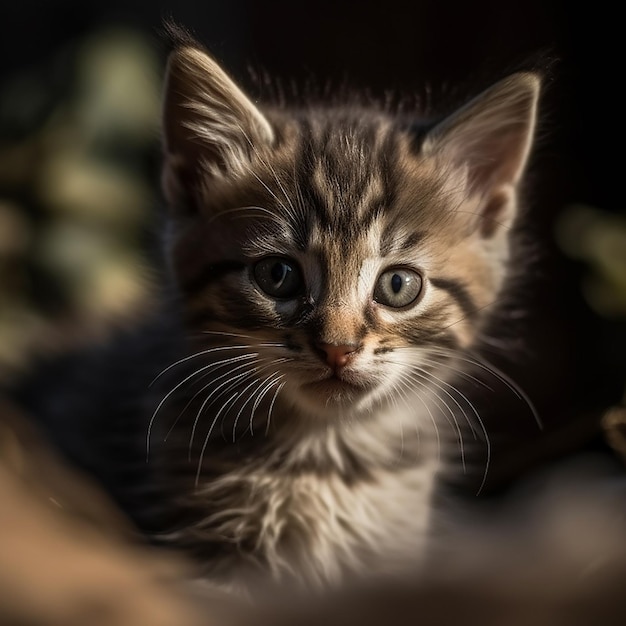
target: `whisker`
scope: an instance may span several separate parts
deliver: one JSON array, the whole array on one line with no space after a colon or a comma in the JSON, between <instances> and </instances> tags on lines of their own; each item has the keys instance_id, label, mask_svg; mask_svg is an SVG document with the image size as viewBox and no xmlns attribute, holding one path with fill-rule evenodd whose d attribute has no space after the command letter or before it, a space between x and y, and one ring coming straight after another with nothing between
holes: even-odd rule
<instances>
[{"instance_id":1,"label":"whisker","mask_svg":"<svg viewBox=\"0 0 626 626\"><path fill-rule=\"evenodd\" d=\"M472 409L474 413L478 416L477 412L471 401L459 390L450 383L436 376L431 372L416 365L415 367L427 377L434 381L433 384L450 398L456 405L464 416L472 434L476 440L476 432L471 422L462 407L450 393L440 385L448 387L457 393Z\"/></svg>"},{"instance_id":2,"label":"whisker","mask_svg":"<svg viewBox=\"0 0 626 626\"><path fill-rule=\"evenodd\" d=\"M250 346L242 345L237 345L233 346L221 346L208 349L186 356L173 363L164 369L153 379L148 387L152 387L156 381L164 375L169 370L178 365L197 357L220 351L235 349L246 349Z\"/></svg>"},{"instance_id":3,"label":"whisker","mask_svg":"<svg viewBox=\"0 0 626 626\"><path fill-rule=\"evenodd\" d=\"M249 428L252 436L254 436L253 425L254 417L257 409L260 404L265 396L269 391L273 385L281 379L282 375L279 373L275 373L268 378L265 382L265 387L261 390L256 391L258 394L255 400L251 410L251 414L249 424Z\"/></svg>"},{"instance_id":4,"label":"whisker","mask_svg":"<svg viewBox=\"0 0 626 626\"><path fill-rule=\"evenodd\" d=\"M210 334L223 336L236 337L250 339L254 339L254 336L248 334L229 332L231 331L222 331L202 330L200 334Z\"/></svg>"},{"instance_id":5,"label":"whisker","mask_svg":"<svg viewBox=\"0 0 626 626\"><path fill-rule=\"evenodd\" d=\"M411 374L418 376L429 383L426 387L428 390L430 384L437 388L453 401L464 416L474 436L476 433L466 412L456 399L443 385L448 386L462 398L467 404L475 415L481 430L484 436L486 451L486 458L485 467L481 483L477 492L477 496L481 493L486 482L492 456L491 442L486 428L483 421L473 403L459 390L449 383L437 377L421 367L414 365ZM453 411L447 404L444 399L435 394L432 398L436 401L440 401L445 405L453 419L459 442L461 458L464 473L466 473L466 465L463 439L459 424ZM448 356L455 353L451 351L446 355ZM442 355L448 351L441 350Z\"/></svg>"},{"instance_id":6,"label":"whisker","mask_svg":"<svg viewBox=\"0 0 626 626\"><path fill-rule=\"evenodd\" d=\"M265 436L267 436L269 432L270 425L273 408L278 395L284 386L286 382L282 382L278 387L273 397L268 410L268 415L265 432Z\"/></svg>"},{"instance_id":7,"label":"whisker","mask_svg":"<svg viewBox=\"0 0 626 626\"><path fill-rule=\"evenodd\" d=\"M241 393L242 395L248 391L248 389L256 384L257 387L247 400L243 404L238 412L233 424L232 437L233 444L236 440L236 428L240 417L244 409L248 404L255 396L261 388L265 382L265 379L261 379L255 378L252 382L243 389ZM250 428L248 427L244 432L244 436Z\"/></svg>"},{"instance_id":8,"label":"whisker","mask_svg":"<svg viewBox=\"0 0 626 626\"><path fill-rule=\"evenodd\" d=\"M205 398L197 412L192 427L188 447L188 460L191 460L193 444L195 437L195 433L201 416L204 410L209 404L211 400L215 401L233 389L236 384L241 380L251 375L251 372L247 371L233 376L219 385ZM212 385L210 383L201 390L203 391ZM216 397L215 394L220 390L222 390Z\"/></svg>"},{"instance_id":9,"label":"whisker","mask_svg":"<svg viewBox=\"0 0 626 626\"><path fill-rule=\"evenodd\" d=\"M146 462L150 461L149 460L150 446L151 434L154 422L158 413L169 397L192 378L196 376L201 372L215 366L215 364L210 364L195 371L180 382L169 392L165 396L160 402L152 415L148 425L146 437ZM242 356L232 358L242 360L248 358L254 358L254 355L240 355Z\"/></svg>"},{"instance_id":10,"label":"whisker","mask_svg":"<svg viewBox=\"0 0 626 626\"><path fill-rule=\"evenodd\" d=\"M223 411L237 398L239 394L235 392L230 398L227 402L222 405L222 406L216 414L212 422L203 444L199 458L195 481L195 485L197 488L199 481L204 455L213 429L218 419Z\"/></svg>"},{"instance_id":11,"label":"whisker","mask_svg":"<svg viewBox=\"0 0 626 626\"><path fill-rule=\"evenodd\" d=\"M423 372L445 384L462 397L471 409L475 415L484 437L486 449L486 458L483 476L476 495L480 495L486 483L491 462L492 451L491 442L487 430L483 421L475 407L467 397L455 387L435 377L431 373L427 372L421 368L418 368ZM451 398L459 408L463 414L471 428L471 424L466 413L455 398L446 390L434 381L431 382L433 384ZM462 459L464 470L465 468L465 463ZM446 351L442 350L441 353L445 354ZM450 354L454 354L451 350Z\"/></svg>"},{"instance_id":12,"label":"whisker","mask_svg":"<svg viewBox=\"0 0 626 626\"><path fill-rule=\"evenodd\" d=\"M253 369L231 377L216 387L205 399L199 409L194 420L191 432L188 452L190 459L192 450L195 433L200 417L204 409L223 395L233 389L241 381L239 380L255 374ZM251 364L245 363L213 380L207 387L226 376L230 376L235 372ZM215 394L221 389L222 390L216 397Z\"/></svg>"},{"instance_id":13,"label":"whisker","mask_svg":"<svg viewBox=\"0 0 626 626\"><path fill-rule=\"evenodd\" d=\"M517 398L528 406L539 429L543 430L543 424L538 412L529 396L524 391L515 381L488 361L482 356L470 351L461 354L451 350L450 351L440 347L441 348L428 348L433 352L438 352L444 356L448 356L475 366L487 372L507 387Z\"/></svg>"},{"instance_id":14,"label":"whisker","mask_svg":"<svg viewBox=\"0 0 626 626\"><path fill-rule=\"evenodd\" d=\"M244 409L252 399L254 397L254 393L243 403L238 412L233 424L233 429L232 433L233 437L233 443L235 443L236 437L236 429L238 421ZM254 374L258 375L260 371L261 371L275 365L292 360L287 358L279 358L281 359L276 359L261 368L256 368ZM241 396L251 387L258 382L259 382L257 378L253 382L248 385L241 392ZM262 384L263 380L259 383Z\"/></svg>"},{"instance_id":15,"label":"whisker","mask_svg":"<svg viewBox=\"0 0 626 626\"><path fill-rule=\"evenodd\" d=\"M460 396L468 405L476 417L484 436L486 448L486 459L485 468L482 481L476 495L480 495L486 482L491 459L491 442L485 425L479 413L471 401L458 389L445 381L440 381L444 384L448 386ZM459 403L455 401L460 410L461 410L474 434L475 436L475 432L467 415L464 410L460 407ZM455 399L450 394L446 392L453 400Z\"/></svg>"},{"instance_id":16,"label":"whisker","mask_svg":"<svg viewBox=\"0 0 626 626\"><path fill-rule=\"evenodd\" d=\"M210 334L215 335L248 339L255 341L258 338L253 335L241 333L237 333L225 331L219 331L204 330L200 331L201 336L202 335ZM256 347L285 347L284 342L263 342L250 344L247 346L253 348Z\"/></svg>"},{"instance_id":17,"label":"whisker","mask_svg":"<svg viewBox=\"0 0 626 626\"><path fill-rule=\"evenodd\" d=\"M394 386L404 397L406 403L409 408L412 408L409 403L408 392L411 391L412 396L416 396L422 403L428 414L433 425L437 446L437 458L439 462L441 458L441 439L437 423L428 405L424 400L419 393L415 394L415 386L413 386L404 374L398 379L397 383L402 385L404 387L405 391L395 385ZM424 390L424 384L419 386Z\"/></svg>"},{"instance_id":18,"label":"whisker","mask_svg":"<svg viewBox=\"0 0 626 626\"><path fill-rule=\"evenodd\" d=\"M543 429L543 425L538 413L531 399L520 386L507 375L483 357L471 351L461 352L440 347L429 347L429 352L464 362L479 368L488 373L505 385L518 399L524 402L531 412L535 422L540 429ZM482 432L485 438L487 459L482 481L478 489L477 496L481 493L486 483L488 470L491 458L491 445L485 425L477 410L465 395L455 387L451 388L461 396L472 410L476 417Z\"/></svg>"},{"instance_id":19,"label":"whisker","mask_svg":"<svg viewBox=\"0 0 626 626\"><path fill-rule=\"evenodd\" d=\"M522 388L505 373L483 357L480 357L482 362L481 365L489 371L512 391L522 400L527 404L539 429L543 430L544 426L536 408L530 398ZM477 356L470 352L475 359Z\"/></svg>"},{"instance_id":20,"label":"whisker","mask_svg":"<svg viewBox=\"0 0 626 626\"><path fill-rule=\"evenodd\" d=\"M446 410L442 410L442 414L455 431L460 450L461 460L464 473L466 473L466 469L465 448L461 429L455 414L444 398L432 393L431 386L435 386L448 396L456 405L464 416L472 432L475 437L475 432L464 410L455 398L444 388L429 378L430 373L417 365L413 365L410 373L403 373L402 376L408 386L412 383L420 381L414 378L418 375L420 380L424 380L429 384L421 385L429 394L435 403L441 408L440 403L444 406ZM434 424L435 422L434 418L427 404L424 403ZM448 412L452 420L448 419ZM393 362L389 359L388 362Z\"/></svg>"},{"instance_id":21,"label":"whisker","mask_svg":"<svg viewBox=\"0 0 626 626\"><path fill-rule=\"evenodd\" d=\"M395 412L398 416L398 421L400 425L400 458L402 458L404 451L404 435L402 418L400 414L400 410L399 405L398 398L391 393L391 390L385 390L384 394L389 404L395 407ZM419 439L419 433L418 435L418 441Z\"/></svg>"},{"instance_id":22,"label":"whisker","mask_svg":"<svg viewBox=\"0 0 626 626\"><path fill-rule=\"evenodd\" d=\"M482 380L472 375L460 368L455 367L451 364L441 360L437 360L432 362L438 367L443 367L449 370L459 377L467 380L471 381L477 385L482 387L493 393L495 393L494 389Z\"/></svg>"},{"instance_id":23,"label":"whisker","mask_svg":"<svg viewBox=\"0 0 626 626\"><path fill-rule=\"evenodd\" d=\"M430 373L416 366L411 375L418 376L422 380L426 381L425 389L429 389L431 385L437 388L448 396L461 412L466 419L472 431L474 431L465 412L459 403L447 390L432 379ZM435 394L432 396L437 402L441 402L446 408L452 419L453 423L453 427L456 432L457 439L459 443L463 472L466 473L466 467L465 448L461 429L455 413L445 400L445 399Z\"/></svg>"},{"instance_id":24,"label":"whisker","mask_svg":"<svg viewBox=\"0 0 626 626\"><path fill-rule=\"evenodd\" d=\"M221 375L205 385L192 396L178 415L169 429L164 438L164 442L166 441L180 419L190 406L200 394L216 382L240 368L240 366ZM233 358L220 361L215 363L215 369L219 369L226 364L237 362L244 359L241 357L233 357ZM198 382L210 375L213 371L209 370L200 376L195 382ZM250 355L246 355L246 358L258 356L258 353ZM252 364L256 362L261 362L262 358L247 364Z\"/></svg>"}]
</instances>

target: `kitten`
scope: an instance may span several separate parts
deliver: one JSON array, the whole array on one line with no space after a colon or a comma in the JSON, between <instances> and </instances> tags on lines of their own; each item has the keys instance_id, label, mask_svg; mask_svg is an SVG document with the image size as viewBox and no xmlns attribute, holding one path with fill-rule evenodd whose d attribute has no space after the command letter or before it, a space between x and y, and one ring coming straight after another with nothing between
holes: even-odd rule
<instances>
[{"instance_id":1,"label":"kitten","mask_svg":"<svg viewBox=\"0 0 626 626\"><path fill-rule=\"evenodd\" d=\"M208 578L228 586L241 586L249 575L324 587L359 572L395 573L422 561L435 520L433 496L447 450L443 429L460 438L462 425L443 409L458 402L450 384L454 373L467 368L464 351L472 347L505 282L510 250L509 231L518 210L518 195L533 141L540 79L533 73L517 73L502 80L454 113L433 124L370 105L340 104L295 108L255 105L197 42L181 35L168 63L164 101L164 192L171 209L165 246L190 341L186 352L163 369L152 387L162 394L148 417L147 450L149 464L164 472L172 492L161 504L174 515L157 538L194 554ZM478 414L465 416L479 433L482 426Z\"/></svg>"}]
</instances>

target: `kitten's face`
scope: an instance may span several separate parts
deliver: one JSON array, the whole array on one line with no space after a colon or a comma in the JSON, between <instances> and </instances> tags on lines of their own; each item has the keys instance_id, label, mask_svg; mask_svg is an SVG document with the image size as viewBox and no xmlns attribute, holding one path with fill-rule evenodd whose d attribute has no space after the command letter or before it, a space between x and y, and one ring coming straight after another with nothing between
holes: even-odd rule
<instances>
[{"instance_id":1,"label":"kitten's face","mask_svg":"<svg viewBox=\"0 0 626 626\"><path fill-rule=\"evenodd\" d=\"M165 172L166 192L180 212L171 243L173 263L185 296L190 323L213 347L230 346L241 359L232 361L232 376L240 376L258 393L280 388L283 397L311 416L363 413L381 402L402 402L408 388L425 386L432 364L448 351L470 345L480 324L480 312L497 297L507 254L507 229L515 210L516 185L527 157L534 119L537 80L525 75L467 108L435 128L419 143L407 128L385 113L357 110L309 111L293 115L275 110L263 116L202 51L187 49L172 60L166 103L166 133L170 157ZM478 165L468 164L468 150Z\"/></svg>"}]
</instances>

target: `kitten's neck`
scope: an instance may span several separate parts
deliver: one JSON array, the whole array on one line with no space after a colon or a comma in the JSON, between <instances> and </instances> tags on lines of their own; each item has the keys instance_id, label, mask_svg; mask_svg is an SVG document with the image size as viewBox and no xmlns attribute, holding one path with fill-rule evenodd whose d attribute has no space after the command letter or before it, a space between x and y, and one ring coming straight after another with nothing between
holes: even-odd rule
<instances>
[{"instance_id":1,"label":"kitten's neck","mask_svg":"<svg viewBox=\"0 0 626 626\"><path fill-rule=\"evenodd\" d=\"M275 444L277 450L282 450L284 463L292 465L294 470L304 467L315 468L349 476L355 471L364 474L378 470L419 463L426 457L433 457L432 437L418 427L419 416L411 416L407 410L403 412L394 407L382 404L362 414L351 414L347 416L340 413L334 416L324 415L322 419L309 415L304 415L296 428L277 429Z\"/></svg>"}]
</instances>

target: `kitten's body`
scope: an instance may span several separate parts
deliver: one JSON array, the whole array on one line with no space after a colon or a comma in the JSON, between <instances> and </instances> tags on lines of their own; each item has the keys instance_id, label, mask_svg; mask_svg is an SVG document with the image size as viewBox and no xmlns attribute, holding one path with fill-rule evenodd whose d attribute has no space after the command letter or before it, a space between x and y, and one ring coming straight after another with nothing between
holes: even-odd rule
<instances>
[{"instance_id":1,"label":"kitten's body","mask_svg":"<svg viewBox=\"0 0 626 626\"><path fill-rule=\"evenodd\" d=\"M134 417L146 439L149 464L168 488L152 496L152 505L165 512L155 535L195 554L208 578L232 586L245 586L246 575L270 574L273 579L323 586L357 571L397 572L422 560L432 520L432 496L439 469L442 439L461 439L458 410L480 435L481 421L449 383L481 329L484 312L498 298L508 259L508 230L517 210L518 187L525 168L534 128L539 79L529 73L511 76L438 125L422 126L383 110L349 107L258 110L198 45L183 38L170 58L165 98L164 132L165 148L164 188L173 212L167 246L189 342L158 368L162 370L151 390L158 398L149 410L144 399Z\"/></svg>"}]
</instances>

